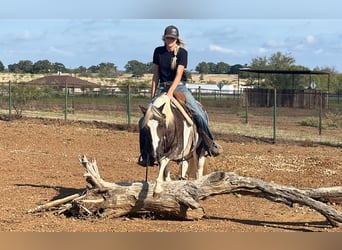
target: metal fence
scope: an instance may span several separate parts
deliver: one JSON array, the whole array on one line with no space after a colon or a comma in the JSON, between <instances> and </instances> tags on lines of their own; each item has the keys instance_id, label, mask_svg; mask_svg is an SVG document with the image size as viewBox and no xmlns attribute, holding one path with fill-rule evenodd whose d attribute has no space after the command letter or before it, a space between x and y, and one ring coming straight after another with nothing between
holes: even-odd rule
<instances>
[{"instance_id":1,"label":"metal fence","mask_svg":"<svg viewBox=\"0 0 342 250\"><path fill-rule=\"evenodd\" d=\"M327 93L312 98L313 92L302 93L305 100L321 101L317 105L301 106L282 105L281 100L292 99L294 94L281 91L269 90L267 105L256 105L252 103L248 90L239 92L206 91L203 87L191 92L203 104L207 111L213 132L217 134L235 134L272 140L276 143L280 140L292 140L301 141L305 143L316 142L334 145L342 145L342 98L340 94L332 95ZM99 121L130 126L135 126L142 115L138 105L147 106L150 100L150 92L130 85L115 89L107 87L102 87L96 90L88 89L79 90L60 88L48 86L38 86L8 83L0 85L0 116L2 120L13 120L22 116L28 117L51 118L69 120ZM265 90L258 91L253 89L253 97L262 101L265 97Z\"/></svg>"}]
</instances>

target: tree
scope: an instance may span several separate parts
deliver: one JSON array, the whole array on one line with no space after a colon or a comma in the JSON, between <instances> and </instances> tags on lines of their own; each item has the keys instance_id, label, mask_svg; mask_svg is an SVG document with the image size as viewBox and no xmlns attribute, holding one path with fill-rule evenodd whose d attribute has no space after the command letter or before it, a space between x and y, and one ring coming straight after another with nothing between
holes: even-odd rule
<instances>
[{"instance_id":1,"label":"tree","mask_svg":"<svg viewBox=\"0 0 342 250\"><path fill-rule=\"evenodd\" d=\"M64 65L64 64L57 62L56 62L51 65L52 67L51 71L53 72L51 73L56 73L61 72L59 73L67 72L68 72L68 71Z\"/></svg>"},{"instance_id":2,"label":"tree","mask_svg":"<svg viewBox=\"0 0 342 250\"><path fill-rule=\"evenodd\" d=\"M295 59L289 54L284 55L280 52L276 52L269 57L268 61L270 66L275 69L290 69L295 63Z\"/></svg>"},{"instance_id":3,"label":"tree","mask_svg":"<svg viewBox=\"0 0 342 250\"><path fill-rule=\"evenodd\" d=\"M268 67L268 61L266 57L255 57L257 58L253 58L250 65L250 68L255 69L267 69Z\"/></svg>"},{"instance_id":4,"label":"tree","mask_svg":"<svg viewBox=\"0 0 342 250\"><path fill-rule=\"evenodd\" d=\"M319 67L315 67L314 70L317 71L321 71L329 73L330 83L329 90L328 87L328 80L326 75L317 75L311 78L316 83L317 89L320 89L328 91L328 89L330 93L337 93L337 92L342 90L342 74L338 74L338 73L335 68L326 67L322 68Z\"/></svg>"},{"instance_id":5,"label":"tree","mask_svg":"<svg viewBox=\"0 0 342 250\"><path fill-rule=\"evenodd\" d=\"M80 66L72 71L75 73L78 74L83 74L87 72L87 68L83 66Z\"/></svg>"},{"instance_id":6,"label":"tree","mask_svg":"<svg viewBox=\"0 0 342 250\"><path fill-rule=\"evenodd\" d=\"M91 73L98 73L99 71L99 65L93 65L89 67L88 67L87 71Z\"/></svg>"},{"instance_id":7,"label":"tree","mask_svg":"<svg viewBox=\"0 0 342 250\"><path fill-rule=\"evenodd\" d=\"M2 62L0 60L0 72L2 72L6 69L5 68Z\"/></svg>"},{"instance_id":8,"label":"tree","mask_svg":"<svg viewBox=\"0 0 342 250\"><path fill-rule=\"evenodd\" d=\"M106 63L100 63L98 67L98 72L100 77L113 77L117 76L117 67L112 63L108 62Z\"/></svg>"},{"instance_id":9,"label":"tree","mask_svg":"<svg viewBox=\"0 0 342 250\"><path fill-rule=\"evenodd\" d=\"M295 65L295 59L289 54L285 54L285 55L280 52L276 52L269 57L259 57L252 59L250 67L253 69L258 69L281 70L296 70L300 69L303 70L302 66ZM293 82L292 75L288 74L266 74L259 77L264 79L261 84L261 87L267 88L288 89L300 88L304 88L305 82L305 77L301 75L296 76L296 84L294 87Z\"/></svg>"},{"instance_id":10,"label":"tree","mask_svg":"<svg viewBox=\"0 0 342 250\"><path fill-rule=\"evenodd\" d=\"M231 65L229 72L229 74L237 74L239 73L239 69L244 67L244 66L240 64L236 64L232 66Z\"/></svg>"},{"instance_id":11,"label":"tree","mask_svg":"<svg viewBox=\"0 0 342 250\"><path fill-rule=\"evenodd\" d=\"M214 73L219 74L228 74L230 70L230 65L228 64L223 62L219 62L218 64L217 62L216 68L216 72Z\"/></svg>"},{"instance_id":12,"label":"tree","mask_svg":"<svg viewBox=\"0 0 342 250\"><path fill-rule=\"evenodd\" d=\"M50 62L49 60L40 60L35 63L34 62L33 69L33 73L47 74L48 73L53 72L53 66Z\"/></svg>"},{"instance_id":13,"label":"tree","mask_svg":"<svg viewBox=\"0 0 342 250\"><path fill-rule=\"evenodd\" d=\"M27 60L22 60L15 64L8 65L9 72L14 73L32 73L33 69L33 63L31 61Z\"/></svg>"},{"instance_id":14,"label":"tree","mask_svg":"<svg viewBox=\"0 0 342 250\"><path fill-rule=\"evenodd\" d=\"M208 74L209 70L209 67L207 63L206 62L202 62L198 64L195 69L198 73L203 74Z\"/></svg>"},{"instance_id":15,"label":"tree","mask_svg":"<svg viewBox=\"0 0 342 250\"><path fill-rule=\"evenodd\" d=\"M12 103L13 107L16 112L16 118L21 118L22 116L22 112L26 105L27 105L31 102L45 96L45 97L50 95L51 91L51 89L47 87L43 88L37 86L20 84L16 84L12 86Z\"/></svg>"},{"instance_id":16,"label":"tree","mask_svg":"<svg viewBox=\"0 0 342 250\"><path fill-rule=\"evenodd\" d=\"M132 76L135 77L140 77L144 76L144 73L148 72L147 65L143 63L136 60L130 60L125 66L126 72L128 73L132 73Z\"/></svg>"},{"instance_id":17,"label":"tree","mask_svg":"<svg viewBox=\"0 0 342 250\"><path fill-rule=\"evenodd\" d=\"M208 69L208 73L211 74L215 74L217 69L216 70L217 66L216 64L212 62L208 62L207 65Z\"/></svg>"},{"instance_id":18,"label":"tree","mask_svg":"<svg viewBox=\"0 0 342 250\"><path fill-rule=\"evenodd\" d=\"M337 76L336 74L336 79L335 92L338 93L342 93L342 74L338 74Z\"/></svg>"},{"instance_id":19,"label":"tree","mask_svg":"<svg viewBox=\"0 0 342 250\"><path fill-rule=\"evenodd\" d=\"M185 73L187 81L188 82L192 83L192 75L191 71L186 70Z\"/></svg>"},{"instance_id":20,"label":"tree","mask_svg":"<svg viewBox=\"0 0 342 250\"><path fill-rule=\"evenodd\" d=\"M153 62L150 62L146 64L146 73L153 73Z\"/></svg>"}]
</instances>

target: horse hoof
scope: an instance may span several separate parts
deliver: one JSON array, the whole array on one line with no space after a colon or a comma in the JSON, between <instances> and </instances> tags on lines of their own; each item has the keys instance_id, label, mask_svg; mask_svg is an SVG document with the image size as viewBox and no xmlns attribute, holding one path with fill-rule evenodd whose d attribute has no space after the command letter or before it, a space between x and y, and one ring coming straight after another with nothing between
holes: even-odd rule
<instances>
[{"instance_id":1,"label":"horse hoof","mask_svg":"<svg viewBox=\"0 0 342 250\"><path fill-rule=\"evenodd\" d=\"M160 193L158 193L154 192L153 194L153 198L157 199L160 198Z\"/></svg>"}]
</instances>

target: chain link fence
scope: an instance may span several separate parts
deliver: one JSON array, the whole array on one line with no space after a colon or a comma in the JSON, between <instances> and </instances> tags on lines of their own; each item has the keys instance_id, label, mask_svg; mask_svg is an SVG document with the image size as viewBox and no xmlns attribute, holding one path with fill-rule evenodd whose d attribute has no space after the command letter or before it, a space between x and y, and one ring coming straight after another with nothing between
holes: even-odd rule
<instances>
[{"instance_id":1,"label":"chain link fence","mask_svg":"<svg viewBox=\"0 0 342 250\"><path fill-rule=\"evenodd\" d=\"M242 91L232 91L228 92L205 89L205 87L191 90L193 94L204 106L209 116L210 126L215 134L237 134L257 138L271 140L275 143L280 140L293 140L300 141L309 146L313 143L322 143L342 146L342 93L332 95L325 92L315 91L304 91L296 93L292 91L283 91L255 89L246 89ZM85 121L96 121L119 124L129 127L136 126L141 115L139 105L147 106L150 101L150 91L129 84L122 88L102 87L95 89L82 89L7 83L0 85L0 119L9 121L23 117L29 117Z\"/></svg>"}]
</instances>

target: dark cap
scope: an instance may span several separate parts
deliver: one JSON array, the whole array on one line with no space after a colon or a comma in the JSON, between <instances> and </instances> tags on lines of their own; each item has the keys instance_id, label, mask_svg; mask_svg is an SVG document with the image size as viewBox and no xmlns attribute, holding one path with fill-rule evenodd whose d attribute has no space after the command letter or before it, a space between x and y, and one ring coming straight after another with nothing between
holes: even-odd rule
<instances>
[{"instance_id":1,"label":"dark cap","mask_svg":"<svg viewBox=\"0 0 342 250\"><path fill-rule=\"evenodd\" d=\"M171 37L177 39L179 36L179 32L177 28L178 27L176 27L172 25L171 25L167 27L166 26L164 33L164 37Z\"/></svg>"}]
</instances>

